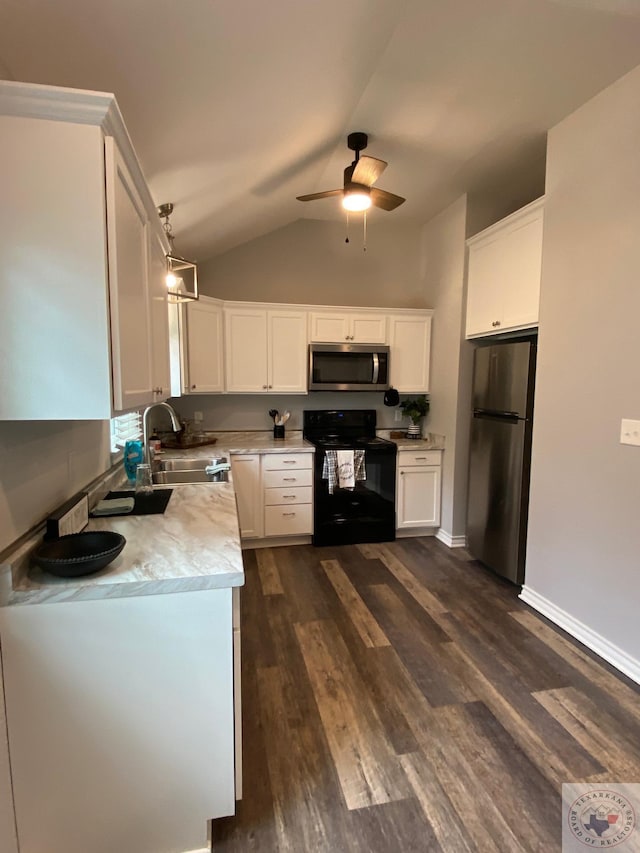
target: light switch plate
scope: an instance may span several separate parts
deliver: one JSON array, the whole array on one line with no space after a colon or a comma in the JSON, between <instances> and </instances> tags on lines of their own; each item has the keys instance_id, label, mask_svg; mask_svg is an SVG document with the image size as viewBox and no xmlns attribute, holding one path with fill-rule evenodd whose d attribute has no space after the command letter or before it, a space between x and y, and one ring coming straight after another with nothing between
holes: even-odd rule
<instances>
[{"instance_id":1,"label":"light switch plate","mask_svg":"<svg viewBox=\"0 0 640 853\"><path fill-rule=\"evenodd\" d=\"M395 412L395 422L401 422L403 418L403 412L402 410L398 408Z\"/></svg>"},{"instance_id":2,"label":"light switch plate","mask_svg":"<svg viewBox=\"0 0 640 853\"><path fill-rule=\"evenodd\" d=\"M194 421L197 423L201 423L203 420L203 413L200 411L195 411L194 414Z\"/></svg>"},{"instance_id":3,"label":"light switch plate","mask_svg":"<svg viewBox=\"0 0 640 853\"><path fill-rule=\"evenodd\" d=\"M622 419L621 424L621 430L620 443L629 445L640 446L640 420Z\"/></svg>"}]
</instances>

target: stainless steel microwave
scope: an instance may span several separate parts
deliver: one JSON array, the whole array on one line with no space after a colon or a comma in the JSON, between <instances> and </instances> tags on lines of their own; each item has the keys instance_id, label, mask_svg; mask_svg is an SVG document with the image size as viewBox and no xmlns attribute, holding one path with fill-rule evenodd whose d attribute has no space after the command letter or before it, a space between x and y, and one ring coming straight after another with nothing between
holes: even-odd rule
<instances>
[{"instance_id":1,"label":"stainless steel microwave","mask_svg":"<svg viewBox=\"0 0 640 853\"><path fill-rule=\"evenodd\" d=\"M389 386L389 347L375 344L310 344L309 349L309 382L308 387L310 391L356 391L387 390Z\"/></svg>"}]
</instances>

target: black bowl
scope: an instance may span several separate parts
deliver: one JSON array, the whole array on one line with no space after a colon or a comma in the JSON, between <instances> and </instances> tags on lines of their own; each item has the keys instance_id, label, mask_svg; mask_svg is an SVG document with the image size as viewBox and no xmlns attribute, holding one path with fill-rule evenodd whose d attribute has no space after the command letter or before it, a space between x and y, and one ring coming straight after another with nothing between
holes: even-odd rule
<instances>
[{"instance_id":1,"label":"black bowl","mask_svg":"<svg viewBox=\"0 0 640 853\"><path fill-rule=\"evenodd\" d=\"M33 561L42 569L52 574L62 577L78 577L96 572L108 565L124 548L126 540L121 534L111 531L92 531L66 535L54 540L44 542L33 552Z\"/></svg>"}]
</instances>

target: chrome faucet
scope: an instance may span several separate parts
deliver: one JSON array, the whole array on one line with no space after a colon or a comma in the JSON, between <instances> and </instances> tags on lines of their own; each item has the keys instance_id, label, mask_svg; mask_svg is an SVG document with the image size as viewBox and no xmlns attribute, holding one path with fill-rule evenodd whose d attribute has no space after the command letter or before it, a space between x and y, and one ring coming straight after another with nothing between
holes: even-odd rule
<instances>
[{"instance_id":1,"label":"chrome faucet","mask_svg":"<svg viewBox=\"0 0 640 853\"><path fill-rule=\"evenodd\" d=\"M159 402L151 405L145 409L142 417L143 435L144 462L151 465L151 456L149 448L148 433L148 417L150 412L156 409L161 408L167 410L171 418L172 425L174 432L178 432L183 428L176 412L167 402Z\"/></svg>"}]
</instances>

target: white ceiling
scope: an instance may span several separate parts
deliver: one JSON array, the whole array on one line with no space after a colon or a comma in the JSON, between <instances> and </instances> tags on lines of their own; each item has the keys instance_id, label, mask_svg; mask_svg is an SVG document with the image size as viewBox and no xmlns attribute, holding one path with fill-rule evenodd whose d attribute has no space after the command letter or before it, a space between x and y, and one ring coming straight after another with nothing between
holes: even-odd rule
<instances>
[{"instance_id":1,"label":"white ceiling","mask_svg":"<svg viewBox=\"0 0 640 853\"><path fill-rule=\"evenodd\" d=\"M302 217L341 218L338 198L302 204L294 196L341 186L343 169L351 160L345 136L354 129L370 133L369 153L390 163L377 185L407 198L407 202L393 213L374 211L371 216L423 223L462 193L505 181L518 169L530 168L543 157L545 130L640 62L640 0L54 0L2 0L0 7L0 76L10 79L115 92L156 202L173 201L176 250L199 261Z\"/></svg>"}]
</instances>

